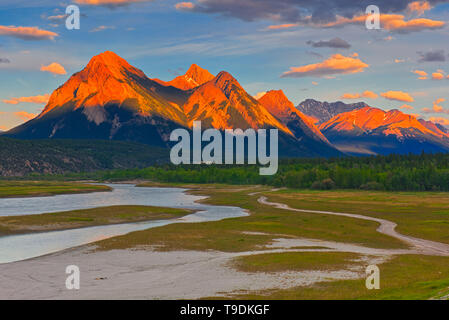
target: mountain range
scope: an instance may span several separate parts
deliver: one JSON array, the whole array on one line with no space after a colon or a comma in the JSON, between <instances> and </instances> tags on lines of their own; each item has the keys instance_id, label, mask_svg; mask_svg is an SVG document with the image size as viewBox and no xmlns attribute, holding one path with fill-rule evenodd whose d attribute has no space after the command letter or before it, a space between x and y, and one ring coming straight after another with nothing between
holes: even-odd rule
<instances>
[{"instance_id":1,"label":"mountain range","mask_svg":"<svg viewBox=\"0 0 449 320\"><path fill-rule=\"evenodd\" d=\"M281 156L296 157L323 157L340 156L344 154L375 154L449 151L449 136L445 128L437 124L407 115L397 110L385 111L371 107L364 103L346 104L342 102L330 103L307 99L296 107L281 90L271 90L257 100L250 95L230 73L223 71L215 76L205 69L193 64L185 74L168 81L148 77L142 72L114 53L107 51L92 58L83 70L72 75L68 81L54 91L43 111L35 118L1 135L24 139L91 139L132 141L165 148L170 145L169 138L171 131L177 128L191 128L193 121L202 120L202 128L215 128L221 130L229 128L275 128L279 130L279 148Z\"/></svg>"}]
</instances>

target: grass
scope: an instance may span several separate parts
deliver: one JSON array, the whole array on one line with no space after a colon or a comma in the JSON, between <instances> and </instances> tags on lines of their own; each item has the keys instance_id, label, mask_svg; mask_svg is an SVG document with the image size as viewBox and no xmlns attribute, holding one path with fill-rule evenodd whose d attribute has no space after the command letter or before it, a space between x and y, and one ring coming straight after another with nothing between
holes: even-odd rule
<instances>
[{"instance_id":1,"label":"grass","mask_svg":"<svg viewBox=\"0 0 449 320\"><path fill-rule=\"evenodd\" d=\"M449 257L440 257L413 255L401 255L379 266L380 270L380 290L368 290L365 286L365 279L353 280L344 280L324 282L307 287L299 287L281 290L271 290L263 291L253 294L244 294L232 297L240 299L312 299L316 300L335 299L352 299L367 300L371 299L388 300L416 300L436 298L440 297L449 293Z\"/></svg>"},{"instance_id":2,"label":"grass","mask_svg":"<svg viewBox=\"0 0 449 320\"><path fill-rule=\"evenodd\" d=\"M102 207L89 209L31 215L0 217L0 236L14 234L36 232L60 230L93 226L154 220L169 219L180 217L191 213L192 211L184 209L167 208L148 206L112 206L108 207Z\"/></svg>"},{"instance_id":3,"label":"grass","mask_svg":"<svg viewBox=\"0 0 449 320\"><path fill-rule=\"evenodd\" d=\"M270 188L257 186L201 185L190 191L190 193L210 196L202 202L210 204L238 206L251 212L250 216L203 223L179 224L172 224L167 226L140 231L102 241L98 243L100 250L132 248L143 245L157 245L160 250L215 250L227 252L240 252L258 249L262 245L269 243L272 239L282 237L299 237L353 243L375 248L406 248L405 244L391 237L375 232L378 226L376 222L366 221L343 217L294 212L277 209L257 203L259 195L249 196L248 194L254 192L268 192ZM264 234L248 234L247 232L255 232Z\"/></svg>"},{"instance_id":4,"label":"grass","mask_svg":"<svg viewBox=\"0 0 449 320\"><path fill-rule=\"evenodd\" d=\"M391 192L369 191L311 191L287 189L268 194L268 198L272 201L285 203L294 208L352 213L390 220L398 224L397 231L403 234L440 242L449 243L449 200L448 193L438 192Z\"/></svg>"},{"instance_id":5,"label":"grass","mask_svg":"<svg viewBox=\"0 0 449 320\"><path fill-rule=\"evenodd\" d=\"M63 182L41 181L12 181L0 180L0 198L25 197L44 196L48 196L61 194L82 193L104 191L109 191L112 189L107 186L73 182Z\"/></svg>"},{"instance_id":6,"label":"grass","mask_svg":"<svg viewBox=\"0 0 449 320\"><path fill-rule=\"evenodd\" d=\"M233 267L240 271L249 272L272 272L313 270L338 270L343 269L349 265L352 265L359 255L350 253L340 252L286 252L284 253L273 253L253 255L239 257L234 260Z\"/></svg>"}]
</instances>

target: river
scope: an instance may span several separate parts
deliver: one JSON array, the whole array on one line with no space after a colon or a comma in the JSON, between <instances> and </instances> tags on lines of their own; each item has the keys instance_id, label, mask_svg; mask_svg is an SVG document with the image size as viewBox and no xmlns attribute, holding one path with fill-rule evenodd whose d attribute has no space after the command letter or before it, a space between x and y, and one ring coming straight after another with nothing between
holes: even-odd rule
<instances>
[{"instance_id":1,"label":"river","mask_svg":"<svg viewBox=\"0 0 449 320\"><path fill-rule=\"evenodd\" d=\"M0 199L0 216L26 215L66 211L116 205L141 205L193 209L199 211L178 219L152 221L135 223L129 223L81 228L67 230L25 234L0 237L0 263L6 263L28 259L74 247L91 243L104 239L136 231L143 230L175 223L184 223L214 221L229 218L246 216L248 214L242 209L237 207L223 206L217 206L202 204L195 202L205 197L186 194L186 189L178 188L163 188L139 187L129 184L106 184L112 188L112 192L96 192L92 193L59 195L47 197L12 198Z\"/></svg>"}]
</instances>

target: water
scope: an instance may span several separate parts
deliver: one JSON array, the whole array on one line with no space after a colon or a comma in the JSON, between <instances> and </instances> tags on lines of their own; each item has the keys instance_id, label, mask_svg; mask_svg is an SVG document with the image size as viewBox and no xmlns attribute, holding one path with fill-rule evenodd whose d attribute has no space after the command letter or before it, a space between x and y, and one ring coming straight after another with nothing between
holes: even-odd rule
<instances>
[{"instance_id":1,"label":"water","mask_svg":"<svg viewBox=\"0 0 449 320\"><path fill-rule=\"evenodd\" d=\"M200 211L178 219L142 222L90 227L58 231L0 237L0 263L5 263L23 260L63 250L131 232L167 225L173 223L182 223L212 221L235 217L247 216L243 209L236 207L207 205L194 202L204 198L199 196L185 194L186 189L178 188L157 188L137 187L127 184L108 184L113 188L113 192L101 192L82 194L59 195L50 197L41 197L0 199L0 216L8 216L66 211L116 205L142 205L194 209Z\"/></svg>"}]
</instances>

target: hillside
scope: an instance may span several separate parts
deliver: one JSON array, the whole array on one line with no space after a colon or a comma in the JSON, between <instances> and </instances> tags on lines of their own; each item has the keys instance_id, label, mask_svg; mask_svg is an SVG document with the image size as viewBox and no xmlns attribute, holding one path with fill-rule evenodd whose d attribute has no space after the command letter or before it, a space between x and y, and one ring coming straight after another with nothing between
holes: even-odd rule
<instances>
[{"instance_id":1,"label":"hillside","mask_svg":"<svg viewBox=\"0 0 449 320\"><path fill-rule=\"evenodd\" d=\"M168 150L135 143L112 141L90 140L22 140L7 138L0 138L0 176L6 177L17 176L22 176L34 173L57 174L72 172L88 172L97 170L137 168L142 168L157 163L164 163L168 161Z\"/></svg>"}]
</instances>

